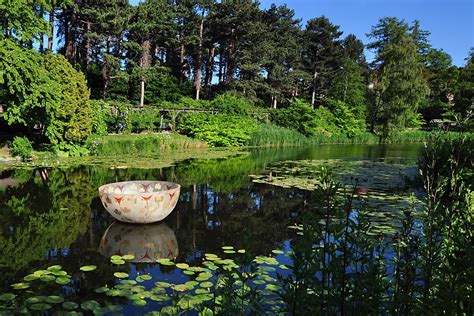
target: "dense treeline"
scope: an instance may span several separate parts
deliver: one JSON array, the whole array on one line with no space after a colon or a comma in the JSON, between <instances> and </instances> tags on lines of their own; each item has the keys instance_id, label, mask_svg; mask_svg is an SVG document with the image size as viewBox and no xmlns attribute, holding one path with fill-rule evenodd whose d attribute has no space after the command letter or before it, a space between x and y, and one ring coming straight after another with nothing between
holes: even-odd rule
<instances>
[{"instance_id":1,"label":"dense treeline","mask_svg":"<svg viewBox=\"0 0 474 316\"><path fill-rule=\"evenodd\" d=\"M341 128L349 137L366 129L386 135L392 130L416 126L452 116L465 117L472 108L474 88L474 51L470 52L465 67L456 67L447 53L429 45L429 32L422 29L418 20L411 23L392 17L382 18L368 33L371 43L367 46L376 56L372 63L366 60L363 42L352 34L346 35L323 15L303 23L287 5L261 9L257 1L172 0L145 0L135 7L125 0L5 0L0 5L1 30L0 37L0 102L3 112L3 126L27 126L30 135L36 129L48 143L81 142L92 132L97 109L88 102L89 92L84 87L84 76L92 98L143 106L175 105L184 103L194 107L208 107L219 95L225 104L240 98L251 110L260 107L272 109L272 123L295 129L308 136ZM53 49L64 56L65 60L52 53Z\"/></svg>"}]
</instances>

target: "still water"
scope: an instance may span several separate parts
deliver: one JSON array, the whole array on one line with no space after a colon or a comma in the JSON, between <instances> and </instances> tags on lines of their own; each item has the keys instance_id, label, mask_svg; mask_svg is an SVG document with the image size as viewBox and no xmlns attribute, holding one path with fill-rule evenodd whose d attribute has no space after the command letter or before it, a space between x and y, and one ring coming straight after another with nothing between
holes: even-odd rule
<instances>
[{"instance_id":1,"label":"still water","mask_svg":"<svg viewBox=\"0 0 474 316\"><path fill-rule=\"evenodd\" d=\"M59 290L62 295L80 302L89 299L97 299L96 289L105 285L113 286L115 266L110 263L110 256L133 251L136 258L120 269L134 278L138 275L150 274L153 279L142 281L144 286L160 281L176 284L187 282L190 278L175 267L161 266L155 262L160 257L198 266L205 253L220 253L222 246L230 245L238 249L246 249L256 255L267 255L277 248L286 252L294 232L288 229L302 211L308 208L307 191L296 187L283 187L255 181L255 176L270 174L273 166L288 161L294 162L302 161L375 162L379 164L408 166L400 172L387 173L386 185L407 177L412 179L416 173L416 163L422 149L419 145L388 146L368 145L332 145L307 148L252 150L247 153L221 159L193 159L179 162L169 168L145 169L131 165L126 168L106 168L99 165L85 165L64 168L0 170L0 293L11 292L11 284L21 281L24 276L57 264L72 274L68 285L45 284L43 290L46 294ZM117 222L105 211L98 197L98 187L106 183L131 180L158 180L176 182L183 186L176 209L163 222L151 225L130 225ZM123 314L139 314L159 307L159 303L151 302L143 309L122 298L113 302L123 306ZM86 265L97 265L92 277L85 278L79 268ZM416 191L414 184L406 189Z\"/></svg>"}]
</instances>

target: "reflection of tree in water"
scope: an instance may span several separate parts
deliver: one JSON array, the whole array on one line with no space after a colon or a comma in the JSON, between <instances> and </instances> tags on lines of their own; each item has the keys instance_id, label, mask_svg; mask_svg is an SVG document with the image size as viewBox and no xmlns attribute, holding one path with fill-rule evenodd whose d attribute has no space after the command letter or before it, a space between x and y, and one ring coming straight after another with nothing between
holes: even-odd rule
<instances>
[{"instance_id":1,"label":"reflection of tree in water","mask_svg":"<svg viewBox=\"0 0 474 316\"><path fill-rule=\"evenodd\" d=\"M44 183L34 171L30 171L30 178L16 187L8 187L5 191L0 193L0 205L2 210L0 224L1 233L0 238L0 268L4 277L2 281L7 283L9 274L13 275L27 268L31 262L62 255L63 251L67 252L67 248L75 241L78 235L86 231L90 214L90 203L96 191L86 183L87 174L67 171L59 169L49 171L49 183Z\"/></svg>"},{"instance_id":2,"label":"reflection of tree in water","mask_svg":"<svg viewBox=\"0 0 474 316\"><path fill-rule=\"evenodd\" d=\"M221 246L230 245L241 248L250 247L253 252L260 254L266 254L280 245L287 239L291 215L298 210L301 210L304 204L304 192L297 190L287 190L270 186L249 184L244 187L231 193L222 193L213 191L209 185L199 185L183 189L181 200L173 214L167 222L174 228L178 238L181 253L189 256L196 255L196 251L219 253ZM244 241L245 236L250 237L251 245L246 245Z\"/></svg>"}]
</instances>

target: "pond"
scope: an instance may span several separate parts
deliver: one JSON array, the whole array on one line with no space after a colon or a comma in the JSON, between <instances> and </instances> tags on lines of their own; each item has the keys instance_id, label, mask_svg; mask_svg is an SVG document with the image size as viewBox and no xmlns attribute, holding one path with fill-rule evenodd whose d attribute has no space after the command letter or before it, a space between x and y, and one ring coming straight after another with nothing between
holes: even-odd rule
<instances>
[{"instance_id":1,"label":"pond","mask_svg":"<svg viewBox=\"0 0 474 316\"><path fill-rule=\"evenodd\" d=\"M279 288L270 286L278 273L285 275L290 259L286 255L295 236L293 226L300 214L317 202L310 198L311 188L317 185L316 176L322 165L332 169L335 180L342 183L341 190L353 186L362 194L371 193L366 202L379 210L371 215L377 217L371 233L388 235L399 225L398 212L414 201L418 203L423 194L416 180L418 159L422 149L421 145L333 145L307 148L254 149L225 158L187 159L165 168L154 168L132 165L113 168L99 164L37 169L7 169L0 172L0 293L13 293L16 298L5 296L0 301L0 311L11 307L51 312L63 310L93 311L97 314L119 311L127 315L141 314L170 305L174 295L187 295L188 291L202 296L198 302L182 297L189 308L212 299L205 296L216 281L216 272L218 264L232 271L235 257L251 254L266 268L259 283L268 289L267 311L272 312L272 299ZM129 180L159 180L181 183L182 189L178 204L170 216L162 222L150 225L133 225L117 222L105 211L98 197L98 187L106 183Z\"/></svg>"}]
</instances>

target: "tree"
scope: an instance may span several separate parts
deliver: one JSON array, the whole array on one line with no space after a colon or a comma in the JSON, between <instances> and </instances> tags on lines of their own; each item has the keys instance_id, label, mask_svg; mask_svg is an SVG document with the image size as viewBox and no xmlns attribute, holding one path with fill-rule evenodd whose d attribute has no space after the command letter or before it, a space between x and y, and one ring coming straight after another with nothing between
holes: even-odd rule
<instances>
[{"instance_id":1,"label":"tree","mask_svg":"<svg viewBox=\"0 0 474 316\"><path fill-rule=\"evenodd\" d=\"M380 75L381 111L377 119L382 128L384 135L386 135L394 129L410 126L410 121L414 119L416 112L420 105L424 102L429 90L426 80L423 76L423 65L420 60L415 43L406 36L399 44L390 44L386 46L379 56L383 64Z\"/></svg>"},{"instance_id":2,"label":"tree","mask_svg":"<svg viewBox=\"0 0 474 316\"><path fill-rule=\"evenodd\" d=\"M32 46L33 41L39 41L40 34L48 32L48 23L43 18L41 12L48 9L48 5L47 1L41 0L4 0L0 2L0 19L2 27L2 31L0 34L0 40L3 40L7 38L15 38L31 46Z\"/></svg>"},{"instance_id":3,"label":"tree","mask_svg":"<svg viewBox=\"0 0 474 316\"><path fill-rule=\"evenodd\" d=\"M44 56L45 61L44 66L48 72L50 78L60 84L60 93L61 97L54 114L54 120L49 123L55 126L56 133L56 140L60 142L65 141L75 143L79 143L85 141L92 131L92 127L91 110L89 104L89 92L85 78L83 74L75 70L67 61L64 56L49 53Z\"/></svg>"},{"instance_id":4,"label":"tree","mask_svg":"<svg viewBox=\"0 0 474 316\"><path fill-rule=\"evenodd\" d=\"M362 75L362 71L359 65L353 59L345 59L342 64L342 71L335 76L329 95L333 99L339 100L348 106L350 110L357 119L364 121L366 117L367 110L366 105L366 84Z\"/></svg>"},{"instance_id":5,"label":"tree","mask_svg":"<svg viewBox=\"0 0 474 316\"><path fill-rule=\"evenodd\" d=\"M339 31L339 26L333 25L325 16L308 20L304 33L303 61L306 71L312 76L311 89L311 104L314 108L317 100L320 100L327 96L333 78L340 68L342 54L340 37L343 33Z\"/></svg>"},{"instance_id":6,"label":"tree","mask_svg":"<svg viewBox=\"0 0 474 316\"><path fill-rule=\"evenodd\" d=\"M460 69L459 74L459 87L455 96L454 97L454 108L455 112L459 113L462 117L466 117L470 111L471 115L474 108L474 48L471 48L469 55L466 59L467 61L466 65Z\"/></svg>"},{"instance_id":7,"label":"tree","mask_svg":"<svg viewBox=\"0 0 474 316\"><path fill-rule=\"evenodd\" d=\"M60 87L60 83L52 79L44 67L43 57L38 53L31 49L25 48L19 45L19 43L13 40L8 39L0 41L0 99L6 108L2 118L10 125L16 124L27 127L33 136L35 127L39 132L44 135L52 142L56 142L60 135L54 125L56 117L55 113L60 103L61 98Z\"/></svg>"},{"instance_id":8,"label":"tree","mask_svg":"<svg viewBox=\"0 0 474 316\"><path fill-rule=\"evenodd\" d=\"M431 48L426 54L425 60L426 66L425 76L428 82L430 89L430 93L426 103L421 107L420 112L427 123L428 123L435 119L441 119L452 111L449 99L449 95L454 95L457 89L458 81L457 83L459 70L452 65L452 58L446 53L441 50Z\"/></svg>"},{"instance_id":9,"label":"tree","mask_svg":"<svg viewBox=\"0 0 474 316\"><path fill-rule=\"evenodd\" d=\"M5 104L5 112L2 118L10 125L16 124L28 127L31 136L36 132L45 137L51 144L58 144L64 141L79 142L84 140L90 134L91 126L90 110L88 104L89 93L84 76L73 69L71 65L61 56L48 54L44 57L33 50L22 47L12 40L0 41L0 101Z\"/></svg>"},{"instance_id":10,"label":"tree","mask_svg":"<svg viewBox=\"0 0 474 316\"><path fill-rule=\"evenodd\" d=\"M278 101L286 97L296 97L298 93L298 79L301 72L297 72L301 67L300 63L301 41L300 19L296 19L294 11L290 9L285 5L277 7L274 3L264 14L264 20L268 28L267 44L269 48L266 53L265 60L263 67L267 73L267 78L266 80L271 87L271 93L272 107L277 108Z\"/></svg>"},{"instance_id":11,"label":"tree","mask_svg":"<svg viewBox=\"0 0 474 316\"><path fill-rule=\"evenodd\" d=\"M375 77L372 86L375 91L376 99L371 108L371 125L372 131L376 124L380 126L385 136L395 129L409 126L415 119L418 108L425 102L429 89L424 74L424 67L417 43L408 25L402 20L390 17L381 19L378 24L372 28L369 38L375 40L367 46L376 52L376 57L372 65Z\"/></svg>"}]
</instances>

